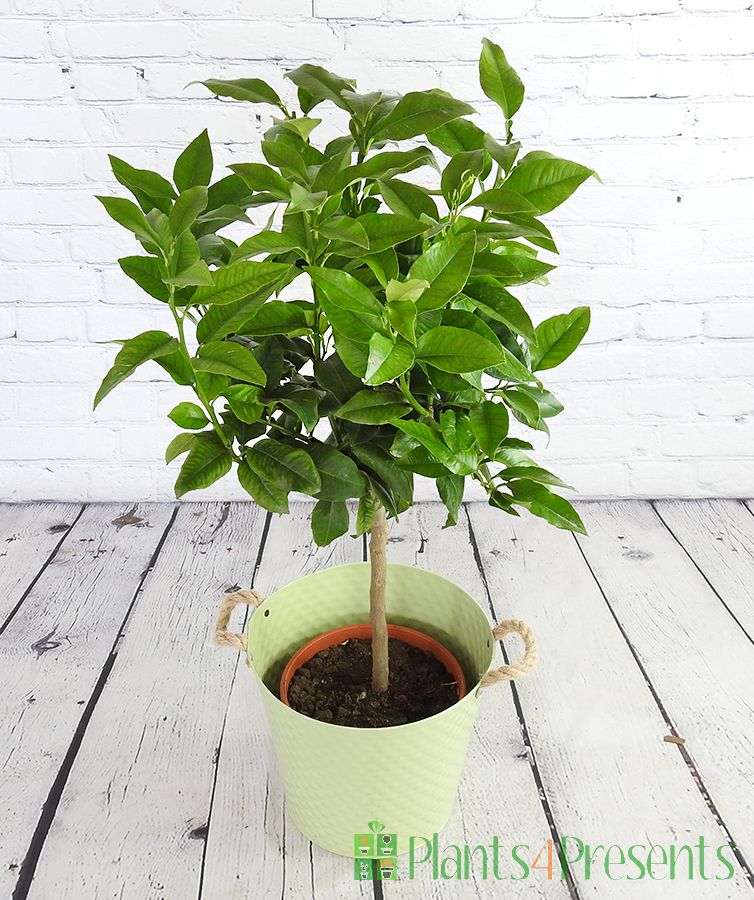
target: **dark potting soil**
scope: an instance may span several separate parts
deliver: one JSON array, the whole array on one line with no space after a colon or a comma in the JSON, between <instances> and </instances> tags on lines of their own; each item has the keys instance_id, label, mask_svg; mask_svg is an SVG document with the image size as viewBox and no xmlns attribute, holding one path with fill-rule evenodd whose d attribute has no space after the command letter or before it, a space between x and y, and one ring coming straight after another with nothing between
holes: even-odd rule
<instances>
[{"instance_id":1,"label":"dark potting soil","mask_svg":"<svg viewBox=\"0 0 754 900\"><path fill-rule=\"evenodd\" d=\"M351 639L319 652L297 670L288 688L288 702L292 708L310 717L329 723L357 727L383 727L409 723L428 717L453 705L458 699L457 686L445 666L428 652L409 645L397 639L389 638L390 675L387 692L379 693L371 691L371 642L367 639Z\"/></svg>"}]
</instances>

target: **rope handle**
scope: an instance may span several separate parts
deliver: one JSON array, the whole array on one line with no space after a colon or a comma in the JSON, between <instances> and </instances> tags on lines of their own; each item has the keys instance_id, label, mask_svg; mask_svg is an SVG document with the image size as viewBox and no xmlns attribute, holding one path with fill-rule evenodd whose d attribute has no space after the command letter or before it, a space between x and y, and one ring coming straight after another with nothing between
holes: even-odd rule
<instances>
[{"instance_id":1,"label":"rope handle","mask_svg":"<svg viewBox=\"0 0 754 900\"><path fill-rule=\"evenodd\" d=\"M238 605L244 604L258 608L264 599L258 592L251 590L239 590L226 595L223 599L218 612L215 625L214 640L217 645L232 647L240 652L246 653L247 649L246 639L243 634L235 632L229 632L227 628L232 611Z\"/></svg>"},{"instance_id":2,"label":"rope handle","mask_svg":"<svg viewBox=\"0 0 754 900\"><path fill-rule=\"evenodd\" d=\"M492 633L495 640L499 640L512 633L518 634L523 640L525 649L523 657L518 663L503 665L486 673L481 680L481 688L514 679L532 670L536 666L538 659L538 649L534 635L530 627L524 622L520 620L506 620L493 627Z\"/></svg>"}]
</instances>

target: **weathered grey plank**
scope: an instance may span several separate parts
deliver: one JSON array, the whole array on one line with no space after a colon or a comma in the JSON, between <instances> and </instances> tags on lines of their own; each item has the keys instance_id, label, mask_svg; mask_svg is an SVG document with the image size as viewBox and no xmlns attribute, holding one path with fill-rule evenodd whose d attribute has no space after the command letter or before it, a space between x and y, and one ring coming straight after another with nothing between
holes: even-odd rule
<instances>
[{"instance_id":1,"label":"weathered grey plank","mask_svg":"<svg viewBox=\"0 0 754 900\"><path fill-rule=\"evenodd\" d=\"M0 504L0 627L14 610L28 588L68 533L72 524L81 511L81 505L70 503L35 503L31 504Z\"/></svg>"},{"instance_id":2,"label":"weathered grey plank","mask_svg":"<svg viewBox=\"0 0 754 900\"><path fill-rule=\"evenodd\" d=\"M214 775L214 765L236 660L209 643L218 598L237 580L247 584L251 581L263 530L264 514L251 504L183 504L128 625L112 671L83 740L42 853L29 896L37 900L64 897L111 898L188 898L197 896Z\"/></svg>"},{"instance_id":3,"label":"weathered grey plank","mask_svg":"<svg viewBox=\"0 0 754 900\"><path fill-rule=\"evenodd\" d=\"M284 813L285 804L258 692L246 667L241 665L233 685L220 752L218 774L211 813L201 900L246 900L249 896L282 897L298 900L303 897L343 898L372 896L371 886L354 882L352 861L321 850L303 837ZM332 565L362 560L363 543L346 536L326 548L317 548L312 541L309 523L312 504L295 503L288 518L273 517L255 585L265 597L291 580Z\"/></svg>"},{"instance_id":4,"label":"weathered grey plank","mask_svg":"<svg viewBox=\"0 0 754 900\"><path fill-rule=\"evenodd\" d=\"M655 507L664 523L692 558L694 562L750 637L754 641L754 516L742 502L734 500L694 500L690 501L656 501Z\"/></svg>"},{"instance_id":5,"label":"weathered grey plank","mask_svg":"<svg viewBox=\"0 0 754 900\"><path fill-rule=\"evenodd\" d=\"M454 844L489 845L496 834L508 849L514 844L528 844L533 858L551 836L533 772L530 765L510 687L505 684L486 689L459 791L459 802L454 816L439 837L439 849ZM463 516L456 528L442 529L447 514L440 503L424 503L403 514L390 531L389 560L428 569L456 582L481 604L491 618L485 588L476 562L467 522ZM493 878L491 869L483 880L480 859L470 870L470 880L448 881L433 878L430 864L417 864L413 881L408 878L409 862L405 856L399 863L400 884L384 883L385 898L496 898L501 896L501 882ZM531 897L536 883L536 896L544 898L568 898L568 887L557 876L552 880L537 878L517 881L509 880L512 873L520 872L501 852L501 870L507 877L503 884L506 897Z\"/></svg>"},{"instance_id":6,"label":"weathered grey plank","mask_svg":"<svg viewBox=\"0 0 754 900\"><path fill-rule=\"evenodd\" d=\"M0 693L0 718L10 726L0 732L0 757L3 761L0 796L4 825L0 832L0 880L3 896L11 895L44 804L81 719L84 708L96 686L145 571L172 514L171 506L138 505L127 525L119 518L130 511L127 505L100 505L87 508L0 638L0 669L3 673L3 689Z\"/></svg>"},{"instance_id":7,"label":"weathered grey plank","mask_svg":"<svg viewBox=\"0 0 754 900\"><path fill-rule=\"evenodd\" d=\"M687 740L685 746L723 820L750 866L754 855L754 647L649 505L637 503L612 503L587 506L584 517L590 536L579 540L582 550L678 733Z\"/></svg>"}]
</instances>

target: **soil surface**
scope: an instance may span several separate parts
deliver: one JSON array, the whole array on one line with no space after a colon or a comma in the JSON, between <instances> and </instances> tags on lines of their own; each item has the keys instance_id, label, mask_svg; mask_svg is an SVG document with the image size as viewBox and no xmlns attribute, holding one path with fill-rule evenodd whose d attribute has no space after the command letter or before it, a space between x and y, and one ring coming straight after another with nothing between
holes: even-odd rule
<instances>
[{"instance_id":1,"label":"soil surface","mask_svg":"<svg viewBox=\"0 0 754 900\"><path fill-rule=\"evenodd\" d=\"M321 651L297 670L288 688L288 702L292 708L310 717L335 724L357 727L383 727L409 723L428 717L453 705L458 699L457 686L444 665L427 652L390 637L389 642L390 671L388 689L383 694L371 691L371 642L367 639L351 639Z\"/></svg>"}]
</instances>

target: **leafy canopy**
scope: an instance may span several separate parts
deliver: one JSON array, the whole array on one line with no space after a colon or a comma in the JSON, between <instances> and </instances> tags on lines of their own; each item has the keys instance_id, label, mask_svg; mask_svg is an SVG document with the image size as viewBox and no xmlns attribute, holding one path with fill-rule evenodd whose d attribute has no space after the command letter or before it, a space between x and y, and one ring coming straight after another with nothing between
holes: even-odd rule
<instances>
[{"instance_id":1,"label":"leafy canopy","mask_svg":"<svg viewBox=\"0 0 754 900\"><path fill-rule=\"evenodd\" d=\"M589 326L589 310L581 306L535 325L512 289L529 282L544 284L553 265L539 258L539 250L558 251L541 216L562 204L593 171L540 150L522 156L511 123L524 98L524 86L499 47L485 39L480 61L480 87L502 112L500 141L472 121L473 107L437 89L397 95L381 92L359 93L355 82L308 64L285 74L297 89L299 111L290 111L276 90L260 79L208 80L202 83L219 98L271 106L276 113L260 147L264 161L237 164L215 182L211 144L205 130L179 155L170 180L111 156L114 175L134 198L99 197L109 215L134 235L144 253L119 260L122 270L152 298L168 306L173 332L149 331L124 341L94 403L150 360L196 395L167 414L181 430L166 449L166 461L184 457L176 485L176 495L207 487L235 467L241 485L265 510L287 513L289 492L300 491L317 499L311 525L317 542L325 545L349 529L348 499L359 499L355 532L368 531L378 502L394 517L412 505L414 474L434 479L452 525L456 521L467 476L482 484L492 505L513 516L522 507L563 529L584 530L576 511L553 488L569 487L532 460L529 443L510 434L511 419L542 432L563 407L543 385L538 373L561 364L577 347ZM338 107L348 124L347 132L321 147L314 138L321 120L312 115L323 102ZM257 207L268 217L266 226L237 243L223 233L227 226L251 222L247 212Z\"/></svg>"}]
</instances>

